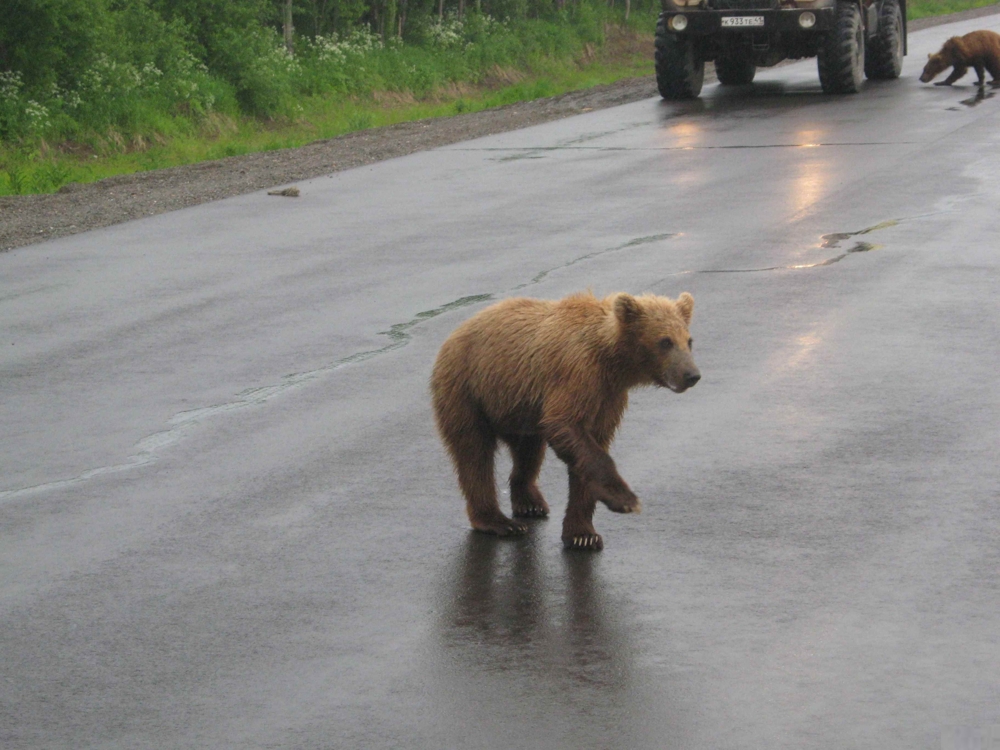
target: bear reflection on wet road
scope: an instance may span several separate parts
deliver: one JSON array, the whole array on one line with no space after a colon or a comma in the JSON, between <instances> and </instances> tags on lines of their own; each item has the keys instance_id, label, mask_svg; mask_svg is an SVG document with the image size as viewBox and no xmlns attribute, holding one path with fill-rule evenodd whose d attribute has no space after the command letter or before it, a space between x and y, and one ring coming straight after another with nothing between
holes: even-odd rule
<instances>
[{"instance_id":1,"label":"bear reflection on wet road","mask_svg":"<svg viewBox=\"0 0 1000 750\"><path fill-rule=\"evenodd\" d=\"M671 700L672 685L656 684L641 663L641 650L634 641L643 629L630 621L628 599L619 582L604 578L601 556L558 551L540 534L505 540L470 531L451 561L438 596L437 651L428 667L434 679L430 687L440 694L431 702L449 707L438 728L444 741L462 739L462 747L571 747L583 748L647 746L654 737L662 738L661 747L673 747L681 732L680 700ZM669 652L669 642L659 646Z\"/></svg>"},{"instance_id":2,"label":"bear reflection on wet road","mask_svg":"<svg viewBox=\"0 0 1000 750\"><path fill-rule=\"evenodd\" d=\"M600 580L595 580L596 555L562 554L562 565L546 576L539 564L535 541L529 538L508 543L470 532L450 590L451 599L441 630L443 644L482 669L506 671L513 661L527 660L530 669L555 680L622 689L628 679L630 650L626 634L613 618L615 609Z\"/></svg>"}]
</instances>

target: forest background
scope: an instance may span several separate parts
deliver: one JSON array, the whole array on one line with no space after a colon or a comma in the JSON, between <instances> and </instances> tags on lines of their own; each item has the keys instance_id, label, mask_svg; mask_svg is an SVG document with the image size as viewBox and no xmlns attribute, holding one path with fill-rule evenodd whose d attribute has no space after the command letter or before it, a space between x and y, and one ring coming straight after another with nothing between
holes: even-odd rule
<instances>
[{"instance_id":1,"label":"forest background","mask_svg":"<svg viewBox=\"0 0 1000 750\"><path fill-rule=\"evenodd\" d=\"M661 0L4 0L0 5L0 195L55 191L67 183L251 152L299 145L314 140L399 121L464 112L542 97L652 72L652 34ZM909 17L914 18L993 4L994 0L910 0Z\"/></svg>"}]
</instances>

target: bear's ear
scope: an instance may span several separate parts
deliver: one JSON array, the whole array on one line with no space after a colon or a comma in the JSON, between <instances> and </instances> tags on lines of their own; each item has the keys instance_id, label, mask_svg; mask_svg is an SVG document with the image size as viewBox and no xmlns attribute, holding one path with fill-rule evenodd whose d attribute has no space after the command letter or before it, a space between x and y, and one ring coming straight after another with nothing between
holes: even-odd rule
<instances>
[{"instance_id":1,"label":"bear's ear","mask_svg":"<svg viewBox=\"0 0 1000 750\"><path fill-rule=\"evenodd\" d=\"M639 319L642 315L642 310L640 305L634 297L626 293L622 293L617 296L614 303L614 311L616 316L623 324L628 325L633 323Z\"/></svg>"},{"instance_id":2,"label":"bear's ear","mask_svg":"<svg viewBox=\"0 0 1000 750\"><path fill-rule=\"evenodd\" d=\"M684 320L686 325L690 325L692 317L694 304L693 296L687 292L683 292L676 301L676 307Z\"/></svg>"},{"instance_id":3,"label":"bear's ear","mask_svg":"<svg viewBox=\"0 0 1000 750\"><path fill-rule=\"evenodd\" d=\"M933 53L929 53L928 55L928 59L933 59L934 55Z\"/></svg>"}]
</instances>

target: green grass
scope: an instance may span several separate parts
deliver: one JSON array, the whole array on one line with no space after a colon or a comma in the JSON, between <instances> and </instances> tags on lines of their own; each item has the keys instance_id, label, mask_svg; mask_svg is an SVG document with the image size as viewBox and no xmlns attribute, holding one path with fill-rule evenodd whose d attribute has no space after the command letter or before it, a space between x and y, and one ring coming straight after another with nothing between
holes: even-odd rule
<instances>
[{"instance_id":1,"label":"green grass","mask_svg":"<svg viewBox=\"0 0 1000 750\"><path fill-rule=\"evenodd\" d=\"M498 77L516 81L505 85L456 84L418 100L405 92L378 92L367 96L324 95L300 99L301 110L295 118L268 122L246 116L236 117L216 114L203 119L197 127L174 124L172 135L125 141L112 131L105 137L92 138L88 145L34 143L29 147L0 146L0 195L54 192L67 183L85 183L111 176L193 163L256 152L294 147L360 130L409 121L467 113L583 89L650 73L650 60L642 41L652 50L652 34L633 36L631 48L611 56L600 52L582 64L574 60L537 60L534 71L497 71Z\"/></svg>"},{"instance_id":2,"label":"green grass","mask_svg":"<svg viewBox=\"0 0 1000 750\"><path fill-rule=\"evenodd\" d=\"M947 14L997 4L995 0L910 0L907 4L907 15L909 19L914 19Z\"/></svg>"}]
</instances>

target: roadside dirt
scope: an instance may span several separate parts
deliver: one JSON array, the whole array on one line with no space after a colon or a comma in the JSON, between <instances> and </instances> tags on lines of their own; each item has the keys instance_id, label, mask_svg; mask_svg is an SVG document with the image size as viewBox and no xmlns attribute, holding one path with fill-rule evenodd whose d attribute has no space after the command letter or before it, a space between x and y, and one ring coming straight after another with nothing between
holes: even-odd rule
<instances>
[{"instance_id":1,"label":"roadside dirt","mask_svg":"<svg viewBox=\"0 0 1000 750\"><path fill-rule=\"evenodd\" d=\"M278 186L458 142L538 124L592 110L601 109L657 96L655 81L652 75L553 97L480 112L400 124L318 141L299 148L259 153L190 165L110 178L84 185L67 185L56 194L0 197L0 252L30 244L224 198ZM913 21L908 25L911 31L955 21L1000 13L1000 4L950 15ZM706 70L706 82L715 82L714 71Z\"/></svg>"}]
</instances>

